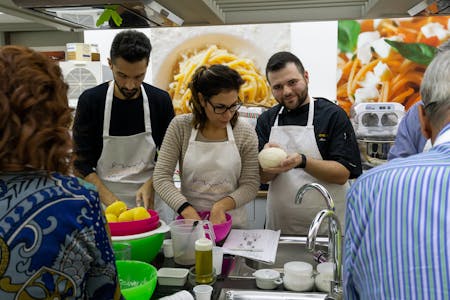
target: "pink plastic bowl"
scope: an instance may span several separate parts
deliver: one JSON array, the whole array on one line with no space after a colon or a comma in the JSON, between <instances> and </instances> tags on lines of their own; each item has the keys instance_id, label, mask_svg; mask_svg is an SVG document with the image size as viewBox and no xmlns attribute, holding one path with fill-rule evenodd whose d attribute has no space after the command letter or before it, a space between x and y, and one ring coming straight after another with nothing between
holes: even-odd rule
<instances>
[{"instance_id":1,"label":"pink plastic bowl","mask_svg":"<svg viewBox=\"0 0 450 300\"><path fill-rule=\"evenodd\" d=\"M221 241L225 239L229 232L230 232L232 224L232 217L229 213L225 213L226 217L226 222L225 222L221 224L217 224L213 225L213 228L215 236L215 241L216 243ZM209 220L210 211L201 211L197 213L199 214L199 216L204 220ZM176 219L183 219L183 217L178 215Z\"/></svg>"},{"instance_id":2,"label":"pink plastic bowl","mask_svg":"<svg viewBox=\"0 0 450 300\"><path fill-rule=\"evenodd\" d=\"M112 236L122 236L129 235L138 234L150 231L156 229L160 225L158 213L154 210L148 209L149 214L150 212L151 218L137 221L121 222L108 222Z\"/></svg>"}]
</instances>

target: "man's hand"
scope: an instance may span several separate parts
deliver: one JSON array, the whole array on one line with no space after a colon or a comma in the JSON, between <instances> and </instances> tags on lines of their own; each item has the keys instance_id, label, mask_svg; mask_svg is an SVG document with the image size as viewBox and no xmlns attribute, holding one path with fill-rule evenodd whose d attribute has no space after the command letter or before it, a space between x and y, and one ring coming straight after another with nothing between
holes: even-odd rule
<instances>
[{"instance_id":1,"label":"man's hand","mask_svg":"<svg viewBox=\"0 0 450 300\"><path fill-rule=\"evenodd\" d=\"M145 182L139 189L136 193L136 206L143 206L147 209L154 209L154 191L152 178L151 178Z\"/></svg>"},{"instance_id":2,"label":"man's hand","mask_svg":"<svg viewBox=\"0 0 450 300\"><path fill-rule=\"evenodd\" d=\"M271 168L267 168L263 169L263 172L271 174L278 174L289 171L297 166L302 162L302 158L300 154L296 153L291 153L293 154L288 154L288 156L282 161L281 161L279 166L277 167Z\"/></svg>"}]
</instances>

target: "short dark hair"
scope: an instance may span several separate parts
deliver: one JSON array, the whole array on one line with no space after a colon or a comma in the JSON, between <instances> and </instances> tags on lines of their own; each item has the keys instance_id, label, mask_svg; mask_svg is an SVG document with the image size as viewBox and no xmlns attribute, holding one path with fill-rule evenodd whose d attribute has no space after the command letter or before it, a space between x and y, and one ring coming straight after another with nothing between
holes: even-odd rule
<instances>
[{"instance_id":1,"label":"short dark hair","mask_svg":"<svg viewBox=\"0 0 450 300\"><path fill-rule=\"evenodd\" d=\"M110 55L112 62L114 62L116 58L122 58L128 62L134 63L142 60L146 59L148 63L152 47L149 39L144 33L134 30L125 30L117 34L114 39L111 46Z\"/></svg>"},{"instance_id":2,"label":"short dark hair","mask_svg":"<svg viewBox=\"0 0 450 300\"><path fill-rule=\"evenodd\" d=\"M266 77L268 80L268 73L280 70L285 67L288 63L294 63L301 74L303 75L305 71L303 65L298 57L293 54L290 52L285 51L281 51L274 54L270 57L266 66Z\"/></svg>"},{"instance_id":3,"label":"short dark hair","mask_svg":"<svg viewBox=\"0 0 450 300\"><path fill-rule=\"evenodd\" d=\"M189 85L192 95L190 102L194 116L193 121L193 126L196 127L203 128L207 119L204 109L201 105L198 93L202 94L202 95L207 102L212 97L222 92L235 91L239 92L240 88L245 82L237 71L225 65L215 64L208 67L206 66L200 66L195 72ZM236 112L230 122L233 127L238 119L238 112Z\"/></svg>"}]
</instances>

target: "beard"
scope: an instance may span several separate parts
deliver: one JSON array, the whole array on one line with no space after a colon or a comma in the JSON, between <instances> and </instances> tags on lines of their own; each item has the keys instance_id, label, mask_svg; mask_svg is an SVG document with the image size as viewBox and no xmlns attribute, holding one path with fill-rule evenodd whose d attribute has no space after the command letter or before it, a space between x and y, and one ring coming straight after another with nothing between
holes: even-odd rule
<instances>
[{"instance_id":1,"label":"beard","mask_svg":"<svg viewBox=\"0 0 450 300\"><path fill-rule=\"evenodd\" d=\"M288 109L291 110L295 109L303 105L307 99L308 97L308 86L306 86L303 90L298 93L294 92L293 91L293 95L292 95L287 99L283 96L281 103ZM296 101L292 103L290 102L292 101L291 99L292 97L296 97Z\"/></svg>"},{"instance_id":2,"label":"beard","mask_svg":"<svg viewBox=\"0 0 450 300\"><path fill-rule=\"evenodd\" d=\"M131 99L138 94L140 89L138 88L130 89L124 88L126 87L121 87L115 82L116 85L120 92L125 98L127 100Z\"/></svg>"}]
</instances>

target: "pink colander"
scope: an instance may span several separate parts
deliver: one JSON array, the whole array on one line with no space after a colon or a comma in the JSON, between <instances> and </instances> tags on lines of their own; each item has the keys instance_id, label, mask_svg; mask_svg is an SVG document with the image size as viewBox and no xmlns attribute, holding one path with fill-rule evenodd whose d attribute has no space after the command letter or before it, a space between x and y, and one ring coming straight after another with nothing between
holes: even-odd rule
<instances>
[{"instance_id":1,"label":"pink colander","mask_svg":"<svg viewBox=\"0 0 450 300\"><path fill-rule=\"evenodd\" d=\"M215 236L215 242L217 243L225 239L229 232L230 232L232 224L232 217L229 213L225 213L226 217L226 222L219 224L217 224L213 225L213 228ZM200 211L198 213L202 220L209 220L210 215L210 211ZM178 215L176 219L183 219L183 217Z\"/></svg>"}]
</instances>

